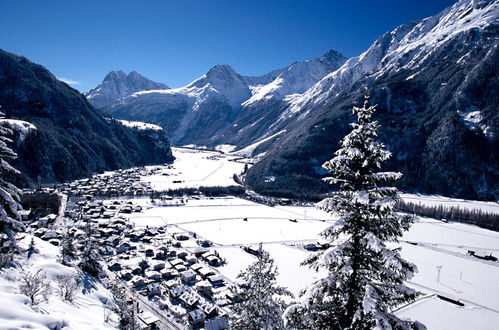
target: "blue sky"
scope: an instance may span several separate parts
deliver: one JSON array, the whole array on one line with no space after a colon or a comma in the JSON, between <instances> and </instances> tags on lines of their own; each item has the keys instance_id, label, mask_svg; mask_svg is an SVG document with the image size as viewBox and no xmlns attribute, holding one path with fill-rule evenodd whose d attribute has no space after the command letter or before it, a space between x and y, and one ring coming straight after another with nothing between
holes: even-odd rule
<instances>
[{"instance_id":1,"label":"blue sky","mask_svg":"<svg viewBox=\"0 0 499 330\"><path fill-rule=\"evenodd\" d=\"M52 1L2 0L0 4L0 48L24 56L46 67L57 76L75 82L72 86L82 91L95 87L110 70L136 71L153 80L166 83L172 87L180 87L202 75L216 64L229 64L242 75L259 75L294 62L318 57L332 48L349 57L359 55L380 35L403 23L433 15L455 2L451 0L422 0L414 1L396 0L305 1L239 0L161 1L149 0L139 1L115 0L85 1Z\"/></svg>"}]
</instances>

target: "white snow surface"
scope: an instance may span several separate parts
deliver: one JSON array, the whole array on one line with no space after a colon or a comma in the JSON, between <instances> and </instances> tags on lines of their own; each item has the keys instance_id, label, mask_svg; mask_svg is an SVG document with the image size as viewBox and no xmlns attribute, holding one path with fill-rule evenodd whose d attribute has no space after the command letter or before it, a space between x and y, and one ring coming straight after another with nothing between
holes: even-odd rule
<instances>
[{"instance_id":1,"label":"white snow surface","mask_svg":"<svg viewBox=\"0 0 499 330\"><path fill-rule=\"evenodd\" d=\"M20 120L10 119L0 119L0 123L5 124L13 130L19 132L19 138L21 142L24 140L29 133L37 129L35 125L29 122Z\"/></svg>"},{"instance_id":2,"label":"white snow surface","mask_svg":"<svg viewBox=\"0 0 499 330\"><path fill-rule=\"evenodd\" d=\"M10 268L0 271L0 329L18 329L22 328L41 329L112 329L113 327L104 323L104 310L105 302L112 300L112 296L98 281L92 282L87 282L75 299L74 303L69 303L61 299L56 290L56 281L57 276L73 274L76 272L75 268L67 267L57 262L58 248L40 239L35 237L35 245L39 252L34 254L28 259L24 255L18 258L19 266L15 268ZM37 272L40 268L51 282L52 292L48 302L43 302L36 306L32 306L28 298L24 295L20 294L17 279L26 271ZM27 248L32 237L27 235L20 243L21 248Z\"/></svg>"},{"instance_id":3,"label":"white snow surface","mask_svg":"<svg viewBox=\"0 0 499 330\"><path fill-rule=\"evenodd\" d=\"M151 182L152 189L159 190L165 190L175 188L195 187L206 186L221 186L238 185L233 179L233 174L239 174L244 170L245 162L235 161L239 157L221 154L220 152L195 150L191 149L177 148L172 148L172 152L176 159L173 164L174 170L164 171L170 175L165 175L159 174L142 178L141 180Z\"/></svg>"},{"instance_id":4,"label":"white snow surface","mask_svg":"<svg viewBox=\"0 0 499 330\"><path fill-rule=\"evenodd\" d=\"M270 136L262 138L256 142L252 144L247 146L242 149L234 151L230 154L244 157L250 157L252 156L255 149L260 145L280 135L281 134L286 132L286 130L282 130Z\"/></svg>"},{"instance_id":5,"label":"white snow surface","mask_svg":"<svg viewBox=\"0 0 499 330\"><path fill-rule=\"evenodd\" d=\"M118 120L122 125L140 130L153 130L158 131L163 130L163 128L157 125L138 121L137 121Z\"/></svg>"}]
</instances>

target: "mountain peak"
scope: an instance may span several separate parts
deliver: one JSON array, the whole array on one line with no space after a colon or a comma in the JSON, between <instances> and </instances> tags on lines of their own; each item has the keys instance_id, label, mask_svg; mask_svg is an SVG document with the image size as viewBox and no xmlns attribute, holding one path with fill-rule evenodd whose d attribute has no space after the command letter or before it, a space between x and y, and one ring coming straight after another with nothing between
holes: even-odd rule
<instances>
[{"instance_id":1,"label":"mountain peak","mask_svg":"<svg viewBox=\"0 0 499 330\"><path fill-rule=\"evenodd\" d=\"M208 71L206 75L208 77L221 77L221 78L233 76L239 76L239 75L230 65L224 64L217 64Z\"/></svg>"},{"instance_id":2,"label":"mountain peak","mask_svg":"<svg viewBox=\"0 0 499 330\"><path fill-rule=\"evenodd\" d=\"M342 54L335 50L332 49L328 51L325 54L318 58L319 61L325 64L333 63L342 62L346 61L346 59Z\"/></svg>"},{"instance_id":3,"label":"mountain peak","mask_svg":"<svg viewBox=\"0 0 499 330\"><path fill-rule=\"evenodd\" d=\"M84 94L92 104L97 107L102 107L120 100L136 92L148 90L165 89L170 89L167 85L149 80L134 70L127 74L121 70L109 72L105 77L102 83L95 88Z\"/></svg>"}]
</instances>

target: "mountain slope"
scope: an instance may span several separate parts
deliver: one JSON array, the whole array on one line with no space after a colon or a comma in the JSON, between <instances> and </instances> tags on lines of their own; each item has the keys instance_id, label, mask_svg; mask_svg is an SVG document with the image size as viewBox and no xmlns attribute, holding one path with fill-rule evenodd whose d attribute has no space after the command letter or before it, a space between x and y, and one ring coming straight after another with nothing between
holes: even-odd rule
<instances>
[{"instance_id":1,"label":"mountain slope","mask_svg":"<svg viewBox=\"0 0 499 330\"><path fill-rule=\"evenodd\" d=\"M40 65L35 64L25 58L0 50L0 104L8 118L23 120L33 124L36 128L19 141L16 150L19 157L15 165L26 177L36 181L39 176L43 182L65 181L89 175L95 172L154 163L162 163L173 160L166 131L140 130L126 127L118 122L104 116L101 112L90 105L83 95L57 79L50 72Z\"/></svg>"},{"instance_id":2,"label":"mountain slope","mask_svg":"<svg viewBox=\"0 0 499 330\"><path fill-rule=\"evenodd\" d=\"M102 83L95 88L89 91L84 94L92 105L98 108L105 106L120 100L134 93L139 91L161 89L170 89L167 85L160 83L154 82L146 78L134 71L130 72L128 75L121 71L112 71L106 75Z\"/></svg>"},{"instance_id":3,"label":"mountain slope","mask_svg":"<svg viewBox=\"0 0 499 330\"><path fill-rule=\"evenodd\" d=\"M378 104L377 118L382 125L380 137L394 155L387 168L401 170L404 174L399 187L409 190L470 198L495 199L499 197L497 170L499 166L498 143L499 103L498 94L499 43L498 4L494 1L476 1L462 0L437 15L415 23L405 24L379 38L366 52L346 62L342 67L328 75L306 92L288 100L288 105L275 125L286 130L278 142L254 153L268 152L266 157L249 171L247 181L260 192L289 193L319 193L328 189L317 180L323 173L320 166L338 147L337 142L348 129L352 104L358 104L367 87L373 103Z\"/></svg>"},{"instance_id":4,"label":"mountain slope","mask_svg":"<svg viewBox=\"0 0 499 330\"><path fill-rule=\"evenodd\" d=\"M275 70L265 75L257 77L245 77L238 74L229 65L218 65L209 70L206 74L184 87L170 90L160 90L140 91L110 105L102 107L104 111L118 118L145 121L160 125L172 133L172 142L177 145L188 144L198 144L214 146L223 141L228 141L231 136L236 141L239 132L231 130L234 124L243 125L248 112L253 116L257 116L259 111L265 111L269 103L276 102L281 103L288 94L302 93L325 75L339 67L346 60L343 56L333 50L321 57L308 61L294 63L286 68ZM252 136L248 142L255 142L258 136Z\"/></svg>"}]
</instances>

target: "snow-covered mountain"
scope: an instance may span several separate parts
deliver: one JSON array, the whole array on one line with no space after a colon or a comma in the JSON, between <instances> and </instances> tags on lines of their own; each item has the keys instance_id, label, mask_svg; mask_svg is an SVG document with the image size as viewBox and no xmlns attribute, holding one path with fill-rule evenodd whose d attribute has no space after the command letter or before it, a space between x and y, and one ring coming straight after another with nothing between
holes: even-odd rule
<instances>
[{"instance_id":1,"label":"snow-covered mountain","mask_svg":"<svg viewBox=\"0 0 499 330\"><path fill-rule=\"evenodd\" d=\"M352 104L359 104L366 87L373 103L378 105L377 116L382 126L380 137L394 155L389 166L405 173L400 183L403 188L442 194L483 199L497 199L499 195L499 184L496 172L499 165L498 141L499 135L499 102L497 98L499 67L499 2L491 0L461 0L438 14L420 21L404 24L380 37L364 53L347 61L338 69L327 75L304 93L286 97L284 109L275 110L281 114L273 124L260 131L269 136L285 129L287 133L279 135L278 143L268 143L256 149L253 154L266 153L266 157L250 170L247 181L261 191L275 191L283 187L292 187L289 178L300 179L296 188L303 193L306 188L317 193L321 185L317 179L322 174L320 166L337 148L337 141L348 129ZM276 178L268 183L267 177Z\"/></svg>"},{"instance_id":2,"label":"snow-covered mountain","mask_svg":"<svg viewBox=\"0 0 499 330\"><path fill-rule=\"evenodd\" d=\"M290 106L284 116L294 113L306 111L347 90L357 81L367 75L372 79L376 79L384 74L404 69L409 70L417 70L430 55L464 33L473 30L480 31L485 27L498 22L499 6L498 1L484 0L460 0L455 4L436 15L422 20L401 25L394 30L383 35L367 50L359 56L350 59L337 70L326 76L309 90L301 95L289 99ZM466 60L466 54L464 54L460 61Z\"/></svg>"},{"instance_id":3,"label":"snow-covered mountain","mask_svg":"<svg viewBox=\"0 0 499 330\"><path fill-rule=\"evenodd\" d=\"M167 85L149 80L138 73L134 71L127 74L122 71L113 71L108 73L101 84L84 94L92 105L99 107L105 106L120 100L136 92L140 91L156 89L170 89Z\"/></svg>"},{"instance_id":4,"label":"snow-covered mountain","mask_svg":"<svg viewBox=\"0 0 499 330\"><path fill-rule=\"evenodd\" d=\"M265 101L273 98L278 99L282 99L287 96L303 93L326 75L341 66L347 60L344 56L333 50L330 51L318 58L301 62L296 62L285 68L272 71L271 73L258 77L246 77L246 80L251 87L252 91L252 97L245 101L242 105L246 107L255 106Z\"/></svg>"},{"instance_id":5,"label":"snow-covered mountain","mask_svg":"<svg viewBox=\"0 0 499 330\"><path fill-rule=\"evenodd\" d=\"M222 138L227 130L227 135L232 134L229 130L238 121L238 116L243 112L245 117L250 113L257 117L257 112L265 109L270 102L277 101L281 102L288 95L302 93L328 73L339 67L346 59L340 54L334 51L330 51L317 59L294 63L289 66L258 77L247 77L239 75L230 65L216 65L205 74L191 83L184 87L172 89L141 90L122 98L115 98L116 102L100 107L105 111L117 118L142 121L156 124L166 128L171 133L173 144L191 144L214 145ZM258 137L254 136L251 142L256 141ZM90 100L94 99L89 95Z\"/></svg>"}]
</instances>

